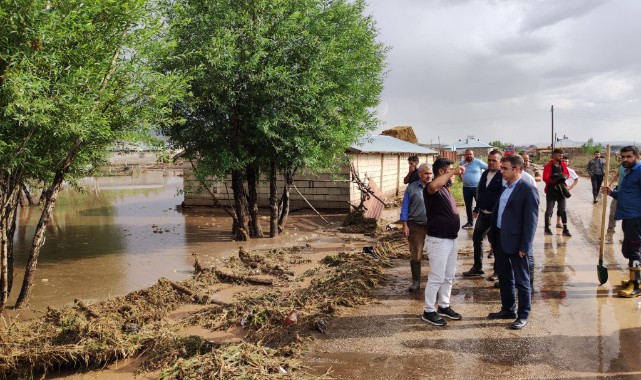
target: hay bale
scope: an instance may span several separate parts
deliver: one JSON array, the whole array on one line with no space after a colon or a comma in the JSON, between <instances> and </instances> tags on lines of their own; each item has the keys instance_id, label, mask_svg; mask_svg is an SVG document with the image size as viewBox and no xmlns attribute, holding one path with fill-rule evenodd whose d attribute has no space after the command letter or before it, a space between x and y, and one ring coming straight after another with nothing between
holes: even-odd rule
<instances>
[{"instance_id":1,"label":"hay bale","mask_svg":"<svg viewBox=\"0 0 641 380\"><path fill-rule=\"evenodd\" d=\"M381 134L389 136L405 141L409 142L413 144L418 144L418 140L411 126L398 126L381 132Z\"/></svg>"}]
</instances>

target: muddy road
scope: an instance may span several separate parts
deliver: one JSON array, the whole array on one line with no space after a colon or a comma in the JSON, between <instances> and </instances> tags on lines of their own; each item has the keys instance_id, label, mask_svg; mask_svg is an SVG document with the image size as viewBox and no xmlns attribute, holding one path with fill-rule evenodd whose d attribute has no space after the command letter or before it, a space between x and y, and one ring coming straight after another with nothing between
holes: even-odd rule
<instances>
[{"instance_id":1,"label":"muddy road","mask_svg":"<svg viewBox=\"0 0 641 380\"><path fill-rule=\"evenodd\" d=\"M329 321L326 334L317 334L303 362L309 373L320 375L327 373L335 379L412 379L436 378L451 379L477 378L498 379L641 379L641 299L623 299L616 296L617 285L627 277L627 262L620 253L621 230L614 235L614 244L605 245L605 263L609 270L609 282L599 287L596 269L598 259L601 204L593 205L588 179L582 177L568 202L571 237L563 237L557 228L553 236L543 235L544 196L542 192L539 226L535 240L535 280L532 314L528 326L520 331L508 330L509 321L490 321L486 314L500 310L499 291L483 278L464 278L461 273L472 266L472 231L462 230L459 236L460 251L452 299L452 307L463 315L463 320L450 322L444 329L422 322L423 289L429 263L423 262L423 284L419 293L410 294L406 291L410 276L409 266L406 260L395 260L396 265L387 271L388 280L376 293L375 303L365 306L341 309L336 317ZM257 239L251 243L251 249L266 249L276 246L309 243L316 252L360 251L363 246L374 245L372 238L357 234L336 236L331 230L339 225L340 216L333 215L329 226L312 213L299 213L290 220L290 232L279 240ZM179 234L192 235L177 255L180 261L174 268L188 268L195 256L206 265L214 265L242 244L205 231L214 224L226 227L218 215L195 213L178 222L193 228ZM158 374L136 374L136 360L126 360L111 365L102 371L79 374L57 374L47 378L94 379L156 379ZM226 336L207 335L210 340L228 341L238 337L239 332L228 331ZM398 209L385 210L385 217L389 223L398 219ZM491 260L485 259L483 267L488 275L491 271ZM156 234L157 240L171 239L172 233ZM145 271L144 267L136 266L134 273ZM171 221L162 219L163 223L171 228ZM53 277L46 286L56 285Z\"/></svg>"},{"instance_id":2,"label":"muddy road","mask_svg":"<svg viewBox=\"0 0 641 380\"><path fill-rule=\"evenodd\" d=\"M599 234L602 202L593 205L589 179L582 177L568 202L571 237L562 236L559 228L552 237L543 234L544 195L540 184L542 205L535 243L535 282L530 323L522 331L508 330L509 321L494 321L486 318L488 313L500 310L499 291L483 278L467 279L460 274L473 264L471 231L462 230L459 236L460 252L452 299L452 307L464 316L461 321L452 321L444 328L432 326L421 320L424 280L419 293L411 294L406 291L410 277L409 264L401 259L389 273L389 282L377 293L378 303L363 308L348 310L332 322L326 335L319 338L307 358L307 364L316 375L330 371L332 377L340 379L419 379L428 378L451 379L606 379L641 379L641 298L625 299L616 296L617 285L628 276L627 261L621 256L619 240L622 236L619 221L613 244L605 244L605 264L609 269L609 282L599 287L596 268L599 250ZM484 259L484 271L491 274L491 260ZM423 261L423 281L428 263Z\"/></svg>"}]
</instances>

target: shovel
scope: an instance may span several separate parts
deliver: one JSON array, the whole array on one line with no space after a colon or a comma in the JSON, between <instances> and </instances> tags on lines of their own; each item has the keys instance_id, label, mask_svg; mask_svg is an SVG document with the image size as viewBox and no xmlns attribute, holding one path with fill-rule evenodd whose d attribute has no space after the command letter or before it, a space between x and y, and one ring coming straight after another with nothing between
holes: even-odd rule
<instances>
[{"instance_id":1,"label":"shovel","mask_svg":"<svg viewBox=\"0 0 641 380\"><path fill-rule=\"evenodd\" d=\"M607 268L603 264L603 260L605 240L605 229L608 194L603 192L603 200L601 220L600 240L599 255L599 261L597 267L597 273L599 282L601 285L608 281L608 272ZM606 147L606 163L605 167L604 180L607 185L609 178L610 154L610 147L609 143Z\"/></svg>"}]
</instances>

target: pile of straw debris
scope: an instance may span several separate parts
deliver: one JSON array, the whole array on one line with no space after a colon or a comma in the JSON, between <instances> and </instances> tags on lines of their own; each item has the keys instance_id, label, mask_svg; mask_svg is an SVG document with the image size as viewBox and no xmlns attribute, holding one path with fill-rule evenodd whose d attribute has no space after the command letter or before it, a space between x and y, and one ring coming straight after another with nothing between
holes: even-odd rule
<instances>
[{"instance_id":1,"label":"pile of straw debris","mask_svg":"<svg viewBox=\"0 0 641 380\"><path fill-rule=\"evenodd\" d=\"M56 371L77 371L100 368L120 358L140 357L141 371L158 371L162 379L241 378L281 378L285 374L304 379L319 378L304 373L298 361L304 342L325 331L332 317L340 308L364 304L370 301L370 294L384 279L383 268L390 265L388 257L359 252L331 254L319 260L308 247L260 252L240 249L238 257L231 258L223 268L204 268L196 262L194 277L178 284L163 278L154 286L93 305L87 305L77 299L75 307L51 309L41 318L29 321L5 320L0 325L0 378L32 378ZM196 335L182 336L179 331L187 325L197 325L213 331L228 331L233 328L242 330L242 343L211 342ZM230 302L217 302L212 295L223 286L230 286L230 282L242 288ZM195 303L203 306L179 322L169 320L168 315L180 306Z\"/></svg>"}]
</instances>

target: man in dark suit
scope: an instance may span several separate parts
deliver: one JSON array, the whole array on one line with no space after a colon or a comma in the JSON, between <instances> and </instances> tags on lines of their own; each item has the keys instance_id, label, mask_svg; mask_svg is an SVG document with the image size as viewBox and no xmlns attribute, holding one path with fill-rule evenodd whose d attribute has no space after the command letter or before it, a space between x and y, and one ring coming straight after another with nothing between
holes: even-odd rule
<instances>
[{"instance_id":1,"label":"man in dark suit","mask_svg":"<svg viewBox=\"0 0 641 380\"><path fill-rule=\"evenodd\" d=\"M527 325L531 307L531 295L530 272L527 255L532 253L532 246L538 220L539 194L537 188L520 179L523 167L523 159L517 155L501 158L500 169L506 184L492 212L492 225L489 236L495 255L495 265L499 279L502 308L500 312L491 313L487 316L492 319L515 319L510 328L515 329L521 329ZM518 290L518 311L516 307L516 290Z\"/></svg>"}]
</instances>

